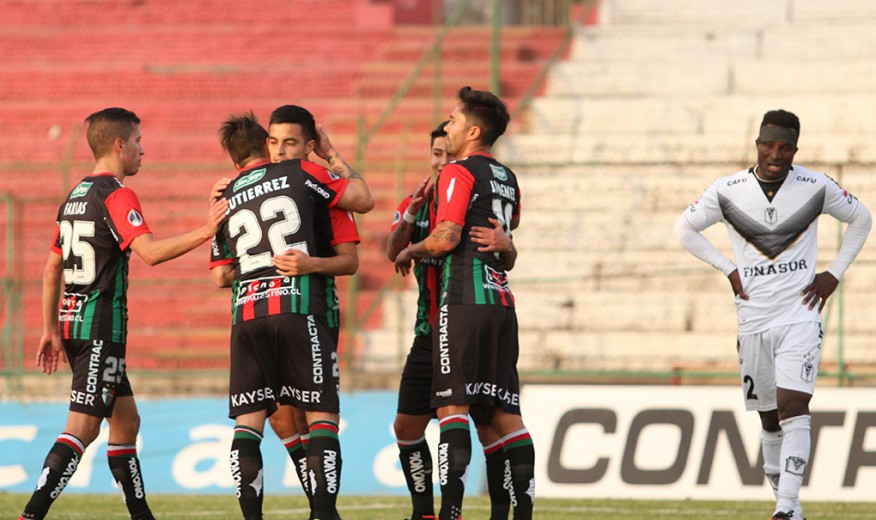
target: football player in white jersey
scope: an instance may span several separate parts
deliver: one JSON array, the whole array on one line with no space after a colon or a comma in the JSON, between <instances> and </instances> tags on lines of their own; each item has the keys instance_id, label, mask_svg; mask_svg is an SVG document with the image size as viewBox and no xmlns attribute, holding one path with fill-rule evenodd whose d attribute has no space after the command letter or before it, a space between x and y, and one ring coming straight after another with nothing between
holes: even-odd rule
<instances>
[{"instance_id":1,"label":"football player in white jersey","mask_svg":"<svg viewBox=\"0 0 876 520\"><path fill-rule=\"evenodd\" d=\"M724 273L729 279L737 306L740 380L747 409L759 411L765 472L776 496L776 507L772 519L803 520L799 494L810 453L812 423L808 405L815 388L822 340L821 310L864 244L873 222L868 208L829 177L793 163L800 130L799 118L791 112L776 110L765 113L756 142L758 157L756 166L716 180L677 220L673 233L692 254ZM816 274L817 240L817 218L824 212L848 224L838 254L827 270ZM713 246L701 232L716 222L724 222L730 236L735 262Z\"/></svg>"}]
</instances>

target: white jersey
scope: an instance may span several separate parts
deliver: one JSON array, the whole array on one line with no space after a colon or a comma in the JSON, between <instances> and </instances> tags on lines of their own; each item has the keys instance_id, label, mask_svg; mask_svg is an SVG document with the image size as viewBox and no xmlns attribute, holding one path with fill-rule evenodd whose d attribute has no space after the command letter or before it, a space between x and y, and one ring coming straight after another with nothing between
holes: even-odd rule
<instances>
[{"instance_id":1,"label":"white jersey","mask_svg":"<svg viewBox=\"0 0 876 520\"><path fill-rule=\"evenodd\" d=\"M751 334L778 326L809 321L822 321L818 306L810 310L803 302L802 292L814 279L816 272L817 244L817 219L823 212L848 223L862 204L825 174L794 165L771 201L765 195L752 168L718 179L680 217L694 230L701 231L720 221L726 224L741 281L749 300L736 299L739 334Z\"/></svg>"}]
</instances>

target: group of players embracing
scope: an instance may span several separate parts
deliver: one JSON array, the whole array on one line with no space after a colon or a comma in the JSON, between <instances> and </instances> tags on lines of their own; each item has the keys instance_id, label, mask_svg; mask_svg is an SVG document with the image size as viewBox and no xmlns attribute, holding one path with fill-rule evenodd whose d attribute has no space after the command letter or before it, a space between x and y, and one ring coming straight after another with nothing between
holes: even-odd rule
<instances>
[{"instance_id":1,"label":"group of players embracing","mask_svg":"<svg viewBox=\"0 0 876 520\"><path fill-rule=\"evenodd\" d=\"M311 519L340 519L336 504L341 482L342 459L339 435L340 392L337 348L341 316L334 277L356 273L358 233L353 214L370 212L375 202L363 177L340 156L323 128L304 107L285 104L272 113L266 130L251 112L228 117L219 130L220 141L238 175L218 180L212 188L206 224L190 233L155 240L134 192L122 183L139 172L143 151L139 117L124 108L106 108L87 117L87 139L95 158L95 169L75 186L58 210L58 227L44 273L42 308L44 326L36 363L47 375L57 371L60 360L68 361L73 373L68 422L46 457L39 483L19 519L43 519L74 473L85 449L96 439L104 418L109 424L108 461L132 520L151 520L136 447L140 418L125 367L128 263L132 251L149 265L171 260L212 239L210 266L213 282L231 292L229 417L235 421L229 464L244 520L261 520L264 484L261 446L266 419L289 452L310 502ZM494 159L490 150L510 120L506 105L492 93L463 87L449 118L431 134L432 172L398 208L387 244L387 254L400 274L415 273L419 290L415 337L402 374L395 425L402 467L413 499L413 519L461 519L465 483L472 452L470 422L474 423L485 451L493 518L531 519L534 499L534 447L520 414L517 319L506 273L517 260L511 233L520 220L520 190L514 172ZM442 504L437 517L433 506L432 457L424 431L433 416L439 420L438 470ZM327 167L309 160L315 154Z\"/></svg>"}]
</instances>

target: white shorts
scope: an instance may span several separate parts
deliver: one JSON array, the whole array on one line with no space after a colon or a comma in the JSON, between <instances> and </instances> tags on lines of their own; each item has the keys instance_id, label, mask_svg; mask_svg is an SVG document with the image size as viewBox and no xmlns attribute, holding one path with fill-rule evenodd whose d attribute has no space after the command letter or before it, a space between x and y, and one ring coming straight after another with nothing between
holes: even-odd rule
<instances>
[{"instance_id":1,"label":"white shorts","mask_svg":"<svg viewBox=\"0 0 876 520\"><path fill-rule=\"evenodd\" d=\"M740 378L746 410L768 411L777 409L776 394L776 387L802 392L813 395L819 366L822 338L822 327L820 322L802 322L794 324L777 327L758 333L738 336L737 343Z\"/></svg>"}]
</instances>

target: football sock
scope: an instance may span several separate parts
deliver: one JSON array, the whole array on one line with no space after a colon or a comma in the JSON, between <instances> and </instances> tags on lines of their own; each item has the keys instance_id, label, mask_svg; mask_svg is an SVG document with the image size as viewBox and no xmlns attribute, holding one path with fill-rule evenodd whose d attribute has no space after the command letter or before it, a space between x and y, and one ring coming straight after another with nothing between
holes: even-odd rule
<instances>
[{"instance_id":1,"label":"football sock","mask_svg":"<svg viewBox=\"0 0 876 520\"><path fill-rule=\"evenodd\" d=\"M764 458L764 464L763 466L764 472L776 498L778 489L780 468L780 457L782 442L782 431L770 432L762 429L761 434L762 451Z\"/></svg>"},{"instance_id":2,"label":"football sock","mask_svg":"<svg viewBox=\"0 0 876 520\"><path fill-rule=\"evenodd\" d=\"M135 445L108 444L107 448L108 464L116 484L122 494L124 502L133 520L155 520L146 501L145 489Z\"/></svg>"},{"instance_id":3,"label":"football sock","mask_svg":"<svg viewBox=\"0 0 876 520\"><path fill-rule=\"evenodd\" d=\"M47 456L36 488L21 517L27 520L42 520L45 516L54 501L62 492L75 472L86 446L76 437L63 432L55 442Z\"/></svg>"},{"instance_id":4,"label":"football sock","mask_svg":"<svg viewBox=\"0 0 876 520\"><path fill-rule=\"evenodd\" d=\"M305 494L310 498L306 469L306 446L302 443L300 434L296 434L281 441L284 445L294 465L298 477Z\"/></svg>"},{"instance_id":5,"label":"football sock","mask_svg":"<svg viewBox=\"0 0 876 520\"><path fill-rule=\"evenodd\" d=\"M800 415L783 420L779 423L782 429L783 435L780 459L780 475L777 496L776 511L791 511L799 501L799 491L802 485L804 475L810 453L811 441L811 415Z\"/></svg>"},{"instance_id":6,"label":"football sock","mask_svg":"<svg viewBox=\"0 0 876 520\"><path fill-rule=\"evenodd\" d=\"M303 450L303 458L298 467L299 474L303 480L302 486L306 486L305 491L308 498L308 502L311 511L309 519L313 520L313 494L310 488L310 482L307 470L307 452L310 434L300 434L301 443Z\"/></svg>"},{"instance_id":7,"label":"football sock","mask_svg":"<svg viewBox=\"0 0 876 520\"><path fill-rule=\"evenodd\" d=\"M245 520L262 520L263 489L263 462L260 448L260 444L263 436L258 430L245 426L237 425L234 429L234 436L231 446L230 457L232 476L241 510Z\"/></svg>"},{"instance_id":8,"label":"football sock","mask_svg":"<svg viewBox=\"0 0 876 520\"><path fill-rule=\"evenodd\" d=\"M527 429L523 428L502 438L503 448L507 460L506 465L505 481L510 493L511 506L513 507L515 520L531 520L535 496L534 466L535 452L531 437Z\"/></svg>"},{"instance_id":9,"label":"football sock","mask_svg":"<svg viewBox=\"0 0 876 520\"><path fill-rule=\"evenodd\" d=\"M484 447L484 454L486 462L486 474L491 506L491 511L490 520L507 520L510 508L510 493L504 486L506 459L500 440Z\"/></svg>"},{"instance_id":10,"label":"football sock","mask_svg":"<svg viewBox=\"0 0 876 520\"><path fill-rule=\"evenodd\" d=\"M439 520L457 520L461 517L464 492L468 469L471 457L471 439L469 419L467 415L451 415L439 420L440 434L440 440L438 448L439 477L441 488L441 507L439 515Z\"/></svg>"},{"instance_id":11,"label":"football sock","mask_svg":"<svg viewBox=\"0 0 876 520\"><path fill-rule=\"evenodd\" d=\"M411 441L398 440L399 458L412 501L413 508L412 519L420 518L424 515L434 516L432 474L433 470L431 453L426 438L422 438Z\"/></svg>"},{"instance_id":12,"label":"football sock","mask_svg":"<svg viewBox=\"0 0 876 520\"><path fill-rule=\"evenodd\" d=\"M331 520L339 518L336 506L339 489L342 464L341 449L338 434L338 425L331 421L316 421L310 424L310 432L307 451L307 468L309 479L309 485L312 495L312 508L315 518L322 520Z\"/></svg>"}]
</instances>

